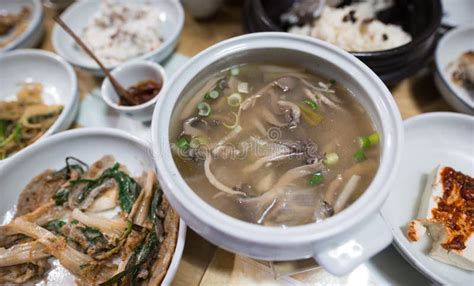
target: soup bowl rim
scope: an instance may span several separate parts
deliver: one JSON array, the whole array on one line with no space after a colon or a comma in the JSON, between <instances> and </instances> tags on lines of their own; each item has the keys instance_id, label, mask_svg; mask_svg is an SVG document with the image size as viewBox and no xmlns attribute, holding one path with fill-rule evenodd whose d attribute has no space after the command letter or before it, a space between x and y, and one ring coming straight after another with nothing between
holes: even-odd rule
<instances>
[{"instance_id":1,"label":"soup bowl rim","mask_svg":"<svg viewBox=\"0 0 474 286\"><path fill-rule=\"evenodd\" d=\"M293 245L327 238L338 234L360 223L364 219L376 214L389 194L389 186L394 179L396 169L400 162L403 137L403 128L400 114L391 93L379 78L362 62L342 49L319 40L297 35L279 32L265 32L244 35L223 41L201 52L181 67L168 82L157 102L152 121L152 147L159 180L172 205L180 212L183 208L196 219L204 223L208 229L214 229L240 240L259 244L274 245L289 244ZM349 64L345 67L355 81L374 92L366 95L375 104L382 129L382 142L380 166L372 182L362 196L340 213L321 222L288 227L264 226L243 221L221 212L200 198L186 183L180 174L172 157L169 141L169 130L173 110L182 92L191 80L207 66L229 56L266 48L287 49L311 54L317 59L319 51L331 56L323 60Z\"/></svg>"}]
</instances>

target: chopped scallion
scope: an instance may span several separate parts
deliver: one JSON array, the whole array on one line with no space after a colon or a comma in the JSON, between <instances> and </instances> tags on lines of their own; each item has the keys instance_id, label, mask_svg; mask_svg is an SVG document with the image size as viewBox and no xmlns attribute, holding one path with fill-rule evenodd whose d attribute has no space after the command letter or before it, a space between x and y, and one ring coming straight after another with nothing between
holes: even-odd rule
<instances>
[{"instance_id":1,"label":"chopped scallion","mask_svg":"<svg viewBox=\"0 0 474 286\"><path fill-rule=\"evenodd\" d=\"M329 153L325 155L324 164L328 165L332 165L338 162L339 158L339 157L337 153Z\"/></svg>"},{"instance_id":2,"label":"chopped scallion","mask_svg":"<svg viewBox=\"0 0 474 286\"><path fill-rule=\"evenodd\" d=\"M185 151L189 148L189 144L188 140L184 137L181 137L177 140L176 145L177 147L182 150Z\"/></svg>"},{"instance_id":3,"label":"chopped scallion","mask_svg":"<svg viewBox=\"0 0 474 286\"><path fill-rule=\"evenodd\" d=\"M377 145L378 144L380 140L380 136L378 132L376 132L368 136L368 138L370 142L371 146Z\"/></svg>"},{"instance_id":4,"label":"chopped scallion","mask_svg":"<svg viewBox=\"0 0 474 286\"><path fill-rule=\"evenodd\" d=\"M227 102L230 106L235 107L241 106L240 105L242 101L242 98L240 94L238 93L233 93L227 98Z\"/></svg>"},{"instance_id":5,"label":"chopped scallion","mask_svg":"<svg viewBox=\"0 0 474 286\"><path fill-rule=\"evenodd\" d=\"M240 71L238 67L233 67L235 68L231 68L230 71L230 75L235 76L239 75L240 73Z\"/></svg>"},{"instance_id":6,"label":"chopped scallion","mask_svg":"<svg viewBox=\"0 0 474 286\"><path fill-rule=\"evenodd\" d=\"M358 137L358 140L360 148L369 148L370 146L370 139L369 141L368 137L364 136L362 137Z\"/></svg>"},{"instance_id":7,"label":"chopped scallion","mask_svg":"<svg viewBox=\"0 0 474 286\"><path fill-rule=\"evenodd\" d=\"M309 106L314 110L316 111L319 107L317 103L311 100L304 100L303 103L307 104Z\"/></svg>"},{"instance_id":8,"label":"chopped scallion","mask_svg":"<svg viewBox=\"0 0 474 286\"><path fill-rule=\"evenodd\" d=\"M322 183L322 182L324 179L324 177L322 173L320 172L315 172L311 177L309 181L309 184L312 186Z\"/></svg>"},{"instance_id":9,"label":"chopped scallion","mask_svg":"<svg viewBox=\"0 0 474 286\"><path fill-rule=\"evenodd\" d=\"M191 148L198 148L199 146L208 144L210 142L207 139L202 137L196 136L191 140L189 144Z\"/></svg>"},{"instance_id":10,"label":"chopped scallion","mask_svg":"<svg viewBox=\"0 0 474 286\"><path fill-rule=\"evenodd\" d=\"M359 144L361 148L365 149L373 146L378 144L380 140L380 137L378 133L376 132L367 136L358 137Z\"/></svg>"},{"instance_id":11,"label":"chopped scallion","mask_svg":"<svg viewBox=\"0 0 474 286\"><path fill-rule=\"evenodd\" d=\"M197 109L199 110L198 115L203 116L209 116L209 115L211 112L211 108L209 104L204 102L202 102L197 105Z\"/></svg>"},{"instance_id":12,"label":"chopped scallion","mask_svg":"<svg viewBox=\"0 0 474 286\"><path fill-rule=\"evenodd\" d=\"M211 99L215 99L219 97L219 92L217 90L213 90L209 92L209 96Z\"/></svg>"},{"instance_id":13,"label":"chopped scallion","mask_svg":"<svg viewBox=\"0 0 474 286\"><path fill-rule=\"evenodd\" d=\"M227 84L226 79L222 79L218 81L216 88L220 90L222 90L226 88L227 86Z\"/></svg>"},{"instance_id":14,"label":"chopped scallion","mask_svg":"<svg viewBox=\"0 0 474 286\"><path fill-rule=\"evenodd\" d=\"M353 159L354 157L355 161L360 162L364 161L366 158L365 154L363 150L360 150L356 151L353 155Z\"/></svg>"},{"instance_id":15,"label":"chopped scallion","mask_svg":"<svg viewBox=\"0 0 474 286\"><path fill-rule=\"evenodd\" d=\"M243 93L247 93L249 92L248 87L248 83L246 82L239 82L238 85L238 92Z\"/></svg>"}]
</instances>

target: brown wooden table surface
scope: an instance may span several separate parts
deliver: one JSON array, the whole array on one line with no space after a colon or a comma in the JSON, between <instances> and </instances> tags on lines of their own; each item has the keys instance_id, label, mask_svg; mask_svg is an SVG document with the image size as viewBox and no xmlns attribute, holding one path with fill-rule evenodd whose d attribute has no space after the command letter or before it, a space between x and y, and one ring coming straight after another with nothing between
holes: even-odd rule
<instances>
[{"instance_id":1,"label":"brown wooden table surface","mask_svg":"<svg viewBox=\"0 0 474 286\"><path fill-rule=\"evenodd\" d=\"M209 243L192 231L188 229L185 248L180 266L173 282L173 286L191 286L209 284L203 281L212 281L217 285L225 282L225 278L232 271L234 255L216 247ZM203 21L196 21L186 13L184 28L177 48L177 52L190 57L195 55L206 48L220 41L242 34L240 22L240 5L225 5L214 18ZM451 107L446 103L437 90L433 81L432 68L428 66L414 77L404 80L390 88L404 119L421 113L437 111L452 111ZM99 85L101 80L77 69L80 92L82 98ZM51 32L53 24L52 18L54 11L46 9L45 18L45 36L41 45L42 49L54 51L51 44ZM214 275L219 272L220 277L209 277Z\"/></svg>"}]
</instances>

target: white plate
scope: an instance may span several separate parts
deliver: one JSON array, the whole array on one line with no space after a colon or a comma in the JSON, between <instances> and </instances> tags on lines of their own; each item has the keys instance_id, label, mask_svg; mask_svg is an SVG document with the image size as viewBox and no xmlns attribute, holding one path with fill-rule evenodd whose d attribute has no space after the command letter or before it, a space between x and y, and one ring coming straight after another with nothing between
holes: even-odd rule
<instances>
[{"instance_id":1,"label":"white plate","mask_svg":"<svg viewBox=\"0 0 474 286\"><path fill-rule=\"evenodd\" d=\"M72 66L57 55L50 52L38 50L21 49L0 54L0 101L7 100L15 100L17 91L21 89L20 83L25 82L40 82L43 86L43 101L47 104L59 104L64 106L63 110L58 118L39 140L54 133L67 129L71 124L76 116L79 105L79 99L77 78ZM27 147L4 160L0 160L0 165L11 159L29 147Z\"/></svg>"},{"instance_id":2,"label":"white plate","mask_svg":"<svg viewBox=\"0 0 474 286\"><path fill-rule=\"evenodd\" d=\"M435 61L436 65L435 78L435 83L438 89L447 102L454 107L458 111L474 115L474 94L470 95L467 90L458 85L453 83L451 79L452 75L448 71L448 66L459 58L464 53L471 50L474 50L474 25L456 28L445 34L439 42L435 54ZM474 4L474 0L470 1Z\"/></svg>"},{"instance_id":3,"label":"white plate","mask_svg":"<svg viewBox=\"0 0 474 286\"><path fill-rule=\"evenodd\" d=\"M31 48L37 45L43 34L43 9L40 0L0 0L0 13L17 13L21 10L23 6L29 7L31 12L28 27L24 32L6 46L0 49L0 53L3 52L19 48ZM9 35L0 37L0 39L6 38Z\"/></svg>"},{"instance_id":4,"label":"white plate","mask_svg":"<svg viewBox=\"0 0 474 286\"><path fill-rule=\"evenodd\" d=\"M32 146L0 167L0 177L2 198L0 202L0 215L3 221L9 220L5 216L11 216L19 194L33 177L49 168L59 169L63 167L65 157L73 156L82 160L87 163L91 163L108 154L113 155L118 162L125 164L132 175L137 176L147 169L154 169L154 162L147 144L143 141L123 131L105 128L82 128L66 131L50 137ZM184 222L180 221L177 245L170 265L162 284L169 286L178 267L184 245L186 229ZM71 285L74 280L72 276L66 272L57 269L49 272L48 278L48 285Z\"/></svg>"},{"instance_id":5,"label":"white plate","mask_svg":"<svg viewBox=\"0 0 474 286\"><path fill-rule=\"evenodd\" d=\"M428 113L411 118L405 121L405 135L404 152L401 167L398 173L396 183L392 190L390 195L382 209L382 214L392 229L395 245L403 256L416 268L430 278L442 284L457 285L471 285L474 281L474 273L449 265L440 262L429 257L428 253L431 243L427 236L418 242L414 243L409 242L406 237L406 226L409 221L416 218L422 193L425 185L426 175L432 171L437 165L445 165L472 176L474 175L474 117L453 113Z\"/></svg>"},{"instance_id":6,"label":"white plate","mask_svg":"<svg viewBox=\"0 0 474 286\"><path fill-rule=\"evenodd\" d=\"M467 25L472 24L472 14L474 10L474 0L442 0L443 12L442 24L452 27Z\"/></svg>"},{"instance_id":7,"label":"white plate","mask_svg":"<svg viewBox=\"0 0 474 286\"><path fill-rule=\"evenodd\" d=\"M160 47L152 51L141 56L129 59L128 61L136 59L151 60L159 62L168 57L173 51L176 45L184 23L184 14L182 6L178 0L137 0L133 3L151 3L157 7L161 12L159 20L160 20L164 41ZM52 33L52 43L55 50L63 57L72 64L85 70L95 75L103 75L98 65L87 55L81 50L77 48L73 38L66 33L58 24L55 24ZM80 35L91 19L98 10L100 5L100 1L94 0L78 1L69 7L61 16L62 19L76 34ZM112 69L118 66L118 65L106 65L107 68ZM119 2L128 2L124 0L119 0Z\"/></svg>"}]
</instances>

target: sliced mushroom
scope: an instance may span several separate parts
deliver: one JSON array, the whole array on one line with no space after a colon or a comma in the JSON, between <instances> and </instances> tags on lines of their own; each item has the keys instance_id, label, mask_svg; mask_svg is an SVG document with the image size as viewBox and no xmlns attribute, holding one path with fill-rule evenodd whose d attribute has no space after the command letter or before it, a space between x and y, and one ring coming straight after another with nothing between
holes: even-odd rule
<instances>
[{"instance_id":1,"label":"sliced mushroom","mask_svg":"<svg viewBox=\"0 0 474 286\"><path fill-rule=\"evenodd\" d=\"M293 129L297 127L300 121L301 111L299 107L295 104L291 102L287 101L280 100L278 103L281 107L285 109L285 113L289 122L289 124L288 125L290 129Z\"/></svg>"},{"instance_id":2,"label":"sliced mushroom","mask_svg":"<svg viewBox=\"0 0 474 286\"><path fill-rule=\"evenodd\" d=\"M201 118L197 117L193 117L184 121L183 126L183 130L182 134L184 135L188 135L193 137L196 136L202 136L200 137L206 136L206 133L200 129L196 127L198 124L207 128L209 127L207 122Z\"/></svg>"},{"instance_id":3,"label":"sliced mushroom","mask_svg":"<svg viewBox=\"0 0 474 286\"><path fill-rule=\"evenodd\" d=\"M294 77L290 76L285 76L283 77L282 77L273 82L274 85L281 89L285 93L295 88L298 83L298 79Z\"/></svg>"}]
</instances>

